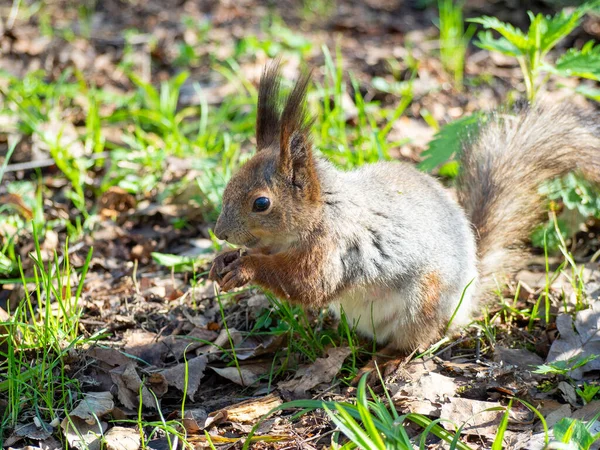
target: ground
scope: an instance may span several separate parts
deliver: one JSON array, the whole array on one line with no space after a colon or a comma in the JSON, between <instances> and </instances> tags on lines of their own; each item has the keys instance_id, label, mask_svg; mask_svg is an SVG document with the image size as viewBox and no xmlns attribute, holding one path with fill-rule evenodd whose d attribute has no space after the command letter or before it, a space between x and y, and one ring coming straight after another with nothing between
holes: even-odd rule
<instances>
[{"instance_id":1,"label":"ground","mask_svg":"<svg viewBox=\"0 0 600 450\"><path fill-rule=\"evenodd\" d=\"M283 76L292 81L306 66L314 69L309 104L315 116L315 145L324 156L347 168L385 158L419 163L438 128L463 116L526 100L526 87L517 60L469 45L462 84L441 63L437 10L429 1L376 0L357 2L307 0L299 2L147 0L16 1L0 4L0 180L0 443L11 448L169 448L196 447L241 448L256 424L250 448L327 448L350 437L352 427L322 406L358 411L353 405L367 394L350 382L376 350L352 331L352 324L336 324L326 312L292 307L254 287L223 294L205 277L214 254L227 245L211 236L225 180L253 152L256 86L265 63L283 54ZM598 219L583 217L600 212L580 206L568 213L564 199L556 198L549 209L561 213L559 225L572 225L563 242L548 235L548 257L538 244L528 265L514 279L502 280L469 328L404 361L398 369L391 365L370 385L388 413L369 416L385 440L423 436L423 446L439 449L456 434L463 448L489 448L496 438L504 448L543 448L545 438L561 439L561 418L573 418L599 432L592 419L599 410L600 282ZM473 2L464 4L465 17L493 16L521 27L528 26L527 10L552 14L560 9L556 2ZM579 79L551 77L543 94L550 102L568 97L580 105L598 110L598 104L572 92L596 85ZM567 49L600 37L600 16L591 14L550 54L550 61ZM434 170L451 189L452 162ZM597 199L574 180L576 199ZM297 417L298 407L311 410ZM450 422L431 423L440 416ZM281 409L261 420L274 407Z\"/></svg>"}]
</instances>

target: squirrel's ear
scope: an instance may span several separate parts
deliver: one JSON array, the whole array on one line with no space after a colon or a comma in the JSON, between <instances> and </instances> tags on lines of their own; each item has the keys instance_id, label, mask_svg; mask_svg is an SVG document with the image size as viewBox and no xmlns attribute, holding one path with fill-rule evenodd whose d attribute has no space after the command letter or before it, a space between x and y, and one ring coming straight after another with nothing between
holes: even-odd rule
<instances>
[{"instance_id":1,"label":"squirrel's ear","mask_svg":"<svg viewBox=\"0 0 600 450\"><path fill-rule=\"evenodd\" d=\"M311 76L310 71L301 76L288 98L281 119L280 144L280 152L278 169L281 174L290 179L298 187L303 189L308 188L312 191L318 184L312 152L312 142L310 134L310 129L313 121L308 116L305 104L305 98Z\"/></svg>"},{"instance_id":2,"label":"squirrel's ear","mask_svg":"<svg viewBox=\"0 0 600 450\"><path fill-rule=\"evenodd\" d=\"M277 58L263 70L259 86L256 125L257 147L259 151L268 147L277 142L280 129L280 103L279 99L280 83L280 59Z\"/></svg>"}]
</instances>

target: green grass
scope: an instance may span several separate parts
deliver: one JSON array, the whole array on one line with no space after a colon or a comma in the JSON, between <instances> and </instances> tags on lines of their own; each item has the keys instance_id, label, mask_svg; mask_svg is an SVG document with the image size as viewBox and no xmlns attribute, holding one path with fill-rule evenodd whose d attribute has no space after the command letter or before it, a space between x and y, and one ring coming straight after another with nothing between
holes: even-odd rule
<instances>
[{"instance_id":1,"label":"green grass","mask_svg":"<svg viewBox=\"0 0 600 450\"><path fill-rule=\"evenodd\" d=\"M190 203L200 208L207 222L218 216L223 190L230 176L253 154L257 89L245 76L239 61L280 54L303 59L320 52L309 38L293 31L272 14L261 23L259 33L238 40L233 56L220 60L214 54L208 57L211 71L220 82L229 82L235 90L215 105L199 83L192 84L198 100L192 106L181 106L181 93L190 76L185 69L204 65L201 49L210 39L211 23L183 22L195 39L179 43L171 77L156 85L148 82L133 57L137 30L127 32L120 69L127 73L133 89L120 96L90 84L82 73L68 70L52 81L41 70L19 77L1 74L0 116L10 118L6 131L40 143L54 162L65 185L49 188L40 169L24 180L4 182L12 200L0 205L0 284L26 284L24 297L7 321L0 323L0 395L9 399L0 427L7 430L28 414L48 423L63 417L81 396L81 390L66 361L68 354L99 337L83 335L80 325L82 290L92 251L81 268L72 267L68 244L93 233L99 219L98 201L110 188L119 187L142 201L165 203L193 187ZM340 49L321 48L322 74L310 88L308 103L315 117L314 141L319 153L344 170L390 158L407 140L392 140L392 126L411 109L418 62L408 56L409 77L393 84L376 77L368 87L356 74L348 73ZM445 430L438 421L416 414L398 415L386 389L381 399L362 380L354 402L300 401L285 404L278 409L322 410L335 429L333 448L423 448L431 434L445 441L450 448L470 448L459 440L461 424L455 424L453 433ZM327 311L308 312L268 295L270 305L252 324L248 335L285 336L288 344L273 359L270 372L264 375L270 386L280 377L324 355L330 346L348 346L352 350L337 378L347 384L377 350L372 344L363 345L344 315L337 329L327 327ZM523 308L517 308L518 289L513 299L501 301L500 311L474 324L481 332L485 350L492 348L503 331L501 326L525 318L530 331L552 319L548 305L551 284L562 271L567 273L577 296L576 310L587 307L581 272L570 253L556 221L539 234L547 255L553 248L563 253L566 262L551 272L548 263L545 291ZM463 85L467 45L474 27L465 30L461 3L439 0L440 58L459 89ZM432 143L421 168L429 171L441 166L440 174L451 178L460 168L450 160L460 151L459 137L476 134L480 116L474 115L444 128ZM600 208L594 188L571 176L546 186L550 198L594 216ZM156 420L146 420L141 402L136 421L142 442L164 433L183 443L187 440L179 419L168 418L159 410ZM587 63L597 58L598 46L587 45L579 51L569 51L556 61L556 73L592 78L598 75ZM531 99L539 89L547 52L556 42L549 42L519 56ZM193 274L193 283L200 284L207 259L155 253L154 262L174 270ZM41 1L28 6L15 0L15 16L39 14L41 32L73 41L73 30L52 28ZM532 33L547 36L541 24L562 23L556 38L564 36L576 20L564 14L553 18L532 18ZM59 253L43 253L40 244L48 230L58 231L64 246ZM333 2L316 0L304 1L308 21L331 10ZM173 158L186 159L199 175L178 177L168 169ZM579 423L569 423L557 433L563 443L585 434ZM77 10L83 38L90 33L91 2ZM219 298L221 325L229 332L226 311L235 296L222 294ZM241 367L234 348L222 348L222 362ZM585 402L597 397L597 386L583 385L579 394ZM364 93L370 89L395 96L390 105ZM19 259L20 250L28 241L35 244L26 264ZM0 180L7 180L5 170L18 143L14 142L0 170ZM505 31L509 25L481 19L483 26ZM419 357L430 355L450 341L447 337ZM549 366L549 373L566 374L570 367ZM409 439L407 425L411 421L421 433ZM501 426L493 448L501 448L504 430ZM76 129L70 126L75 115L84 118ZM433 116L421 112L427 122L437 129ZM218 437L206 435L208 444L219 443ZM60 206L61 215L55 215L49 203ZM267 438L250 436L245 445ZM479 35L493 49L489 34ZM349 118L348 99L356 106ZM118 139L111 138L114 130L123 132ZM149 53L155 43L151 39L146 46ZM184 391L180 414L186 409ZM172 225L185 228L185 219ZM213 239L215 251L222 245ZM83 155L73 151L83 147Z\"/></svg>"},{"instance_id":2,"label":"green grass","mask_svg":"<svg viewBox=\"0 0 600 450\"><path fill-rule=\"evenodd\" d=\"M465 58L469 43L476 30L476 26L470 25L465 32L463 13L464 2L452 0L438 0L439 23L438 25L440 33L440 57L445 70L453 75L454 85L458 90L462 90L463 86Z\"/></svg>"},{"instance_id":3,"label":"green grass","mask_svg":"<svg viewBox=\"0 0 600 450\"><path fill-rule=\"evenodd\" d=\"M48 423L60 418L62 411L71 409L79 394L79 383L74 379L66 361L68 354L84 344L91 342L98 336L83 337L79 328L79 321L82 311L79 304L92 253L91 248L82 268L73 268L70 262L67 244L60 256L56 253L49 255L48 261L44 262L38 239L34 234L35 250L29 257L33 263L33 280L24 278L23 266L19 263L21 278L12 283L35 283L35 290L25 289L25 297L14 311L8 311L9 319L0 323L0 384L0 395L7 395L8 404L1 423L1 429L15 426L25 412L34 414L40 421Z\"/></svg>"}]
</instances>

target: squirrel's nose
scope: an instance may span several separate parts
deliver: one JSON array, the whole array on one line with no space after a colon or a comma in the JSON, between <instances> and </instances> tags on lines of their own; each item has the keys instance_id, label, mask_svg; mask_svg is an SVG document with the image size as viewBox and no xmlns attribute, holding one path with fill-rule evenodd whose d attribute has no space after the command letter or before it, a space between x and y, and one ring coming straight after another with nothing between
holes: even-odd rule
<instances>
[{"instance_id":1,"label":"squirrel's nose","mask_svg":"<svg viewBox=\"0 0 600 450\"><path fill-rule=\"evenodd\" d=\"M227 240L227 234L222 224L221 217L220 215L215 226L213 232L216 237L221 240Z\"/></svg>"}]
</instances>

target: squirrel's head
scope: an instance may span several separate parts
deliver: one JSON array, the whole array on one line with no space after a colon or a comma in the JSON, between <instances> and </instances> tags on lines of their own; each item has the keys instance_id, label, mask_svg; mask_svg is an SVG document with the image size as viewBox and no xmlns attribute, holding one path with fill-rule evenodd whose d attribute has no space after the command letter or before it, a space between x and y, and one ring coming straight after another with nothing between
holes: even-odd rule
<instances>
[{"instance_id":1,"label":"squirrel's head","mask_svg":"<svg viewBox=\"0 0 600 450\"><path fill-rule=\"evenodd\" d=\"M319 222L322 206L319 182L312 153L310 134L311 122L307 116L305 100L310 74L300 77L285 102L280 102L280 86L279 63L276 61L263 71L259 88L256 128L257 142L257 152L230 180L224 191L222 209L214 230L216 236L231 243L248 247L265 247L275 250L284 249L297 242L313 230Z\"/></svg>"}]
</instances>

